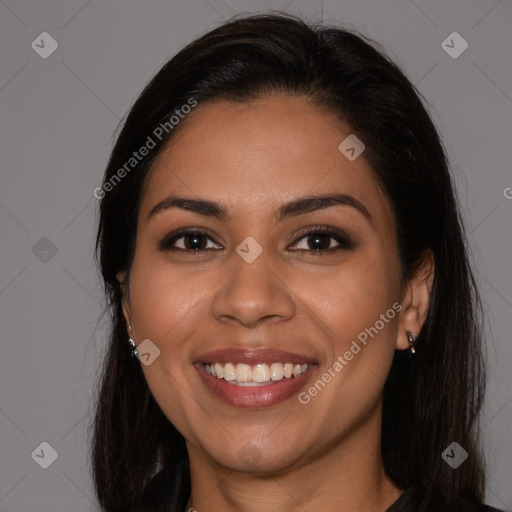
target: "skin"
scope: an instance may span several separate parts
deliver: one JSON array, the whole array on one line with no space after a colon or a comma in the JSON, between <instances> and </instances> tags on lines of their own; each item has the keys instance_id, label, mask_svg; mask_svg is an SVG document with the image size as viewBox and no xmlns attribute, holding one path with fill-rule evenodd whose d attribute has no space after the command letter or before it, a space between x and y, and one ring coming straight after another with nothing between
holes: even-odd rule
<instances>
[{"instance_id":1,"label":"skin","mask_svg":"<svg viewBox=\"0 0 512 512\"><path fill-rule=\"evenodd\" d=\"M272 95L241 105L222 101L199 105L188 115L166 151L157 160L145 188L139 214L136 249L130 273L117 275L125 291L124 314L137 344L148 337L162 352L151 365L142 367L149 386L164 413L186 439L191 466L192 494L188 505L199 512L222 511L385 511L402 493L385 474L380 453L382 389L396 349L408 349L406 330L417 336L427 313L433 268L431 257L426 257L419 273L402 287L393 212L363 155L350 162L337 147L351 131L305 98ZM206 388L192 363L199 354L215 349L269 347L308 355L319 363L304 392L350 347L357 335L373 324L397 301L403 308L306 406L294 397L270 407L247 409L233 407L218 400ZM355 208L341 204L276 221L275 214L282 203L308 195L335 192L349 194L362 203L371 216L371 221ZM171 194L223 203L230 215L225 221L174 207L147 218L153 207ZM313 255L317 246L302 235L307 227L328 225L347 233L355 246ZM159 251L157 243L171 231L186 227L205 229L212 239L199 239L209 249L197 254L182 250L191 237L175 241L176 250ZM250 235L264 248L262 254L250 265L236 253L237 246ZM339 247L339 243L327 234L320 247ZM241 455L257 454L250 463Z\"/></svg>"}]
</instances>

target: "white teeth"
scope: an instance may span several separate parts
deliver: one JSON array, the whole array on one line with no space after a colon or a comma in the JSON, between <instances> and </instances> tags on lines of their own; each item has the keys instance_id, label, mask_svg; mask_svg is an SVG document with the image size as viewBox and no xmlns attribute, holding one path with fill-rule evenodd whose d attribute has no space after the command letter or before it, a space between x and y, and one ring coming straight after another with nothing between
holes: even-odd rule
<instances>
[{"instance_id":1,"label":"white teeth","mask_svg":"<svg viewBox=\"0 0 512 512\"><path fill-rule=\"evenodd\" d=\"M252 380L252 368L248 365L240 363L236 365L236 381L241 384L242 383L246 383Z\"/></svg>"},{"instance_id":2,"label":"white teeth","mask_svg":"<svg viewBox=\"0 0 512 512\"><path fill-rule=\"evenodd\" d=\"M270 373L269 368L267 364L258 364L253 368L252 375L252 380L257 383L266 382L270 380Z\"/></svg>"},{"instance_id":3,"label":"white teeth","mask_svg":"<svg viewBox=\"0 0 512 512\"><path fill-rule=\"evenodd\" d=\"M264 385L268 384L272 381L278 381L299 376L306 372L309 366L308 364L298 364L275 362L269 365L264 363L260 363L253 366L241 363L236 364L232 363L217 363L205 364L205 372L215 377L225 380L232 384L242 386L251 386Z\"/></svg>"},{"instance_id":4,"label":"white teeth","mask_svg":"<svg viewBox=\"0 0 512 512\"><path fill-rule=\"evenodd\" d=\"M230 363L226 363L224 367L224 379L228 381L234 381L236 378L235 373L235 369L234 365Z\"/></svg>"},{"instance_id":5,"label":"white teeth","mask_svg":"<svg viewBox=\"0 0 512 512\"><path fill-rule=\"evenodd\" d=\"M278 363L272 363L270 367L270 378L273 380L281 380L284 376L284 369L282 364Z\"/></svg>"}]
</instances>

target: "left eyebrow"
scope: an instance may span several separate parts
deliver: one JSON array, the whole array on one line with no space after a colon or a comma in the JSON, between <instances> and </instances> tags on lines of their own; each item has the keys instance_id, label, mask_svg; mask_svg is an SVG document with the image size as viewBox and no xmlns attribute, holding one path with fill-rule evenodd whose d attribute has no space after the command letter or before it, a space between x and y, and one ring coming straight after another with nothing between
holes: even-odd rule
<instances>
[{"instance_id":1,"label":"left eyebrow","mask_svg":"<svg viewBox=\"0 0 512 512\"><path fill-rule=\"evenodd\" d=\"M291 201L282 205L276 212L276 221L280 222L290 217L299 215L334 206L347 206L355 209L363 215L372 223L373 221L372 217L364 205L352 196L347 194L325 194L302 197ZM174 196L170 196L160 202L152 208L148 215L148 219L161 212L175 207L194 212L204 216L213 217L220 219L227 219L229 215L226 207L218 203L204 199L189 198Z\"/></svg>"},{"instance_id":2,"label":"left eyebrow","mask_svg":"<svg viewBox=\"0 0 512 512\"><path fill-rule=\"evenodd\" d=\"M355 209L365 216L371 223L373 220L369 212L363 204L352 196L345 194L328 194L326 195L321 195L309 196L297 199L282 205L278 211L277 216L277 221L279 222L289 217L298 215L338 205L351 207Z\"/></svg>"}]
</instances>

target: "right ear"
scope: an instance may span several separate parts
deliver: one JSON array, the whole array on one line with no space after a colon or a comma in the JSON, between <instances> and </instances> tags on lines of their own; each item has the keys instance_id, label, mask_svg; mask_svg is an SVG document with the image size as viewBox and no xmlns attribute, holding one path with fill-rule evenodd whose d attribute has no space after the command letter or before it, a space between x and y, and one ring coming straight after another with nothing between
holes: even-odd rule
<instances>
[{"instance_id":1,"label":"right ear","mask_svg":"<svg viewBox=\"0 0 512 512\"><path fill-rule=\"evenodd\" d=\"M125 319L127 327L127 331L129 330L129 326L131 326L131 309L129 293L128 279L128 275L126 271L121 271L116 274L117 281L119 281L122 295L122 305L123 315Z\"/></svg>"}]
</instances>

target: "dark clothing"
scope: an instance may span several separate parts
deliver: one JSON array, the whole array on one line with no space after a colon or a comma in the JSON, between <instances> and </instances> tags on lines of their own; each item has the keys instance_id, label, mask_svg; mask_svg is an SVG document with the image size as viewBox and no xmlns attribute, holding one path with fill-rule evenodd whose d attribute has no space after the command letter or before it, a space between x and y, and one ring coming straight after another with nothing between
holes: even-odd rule
<instances>
[{"instance_id":1,"label":"dark clothing","mask_svg":"<svg viewBox=\"0 0 512 512\"><path fill-rule=\"evenodd\" d=\"M473 504L462 500L449 510L434 510L429 504L430 500L426 497L421 495L413 485L404 491L400 497L386 512L504 512L489 506Z\"/></svg>"}]
</instances>

